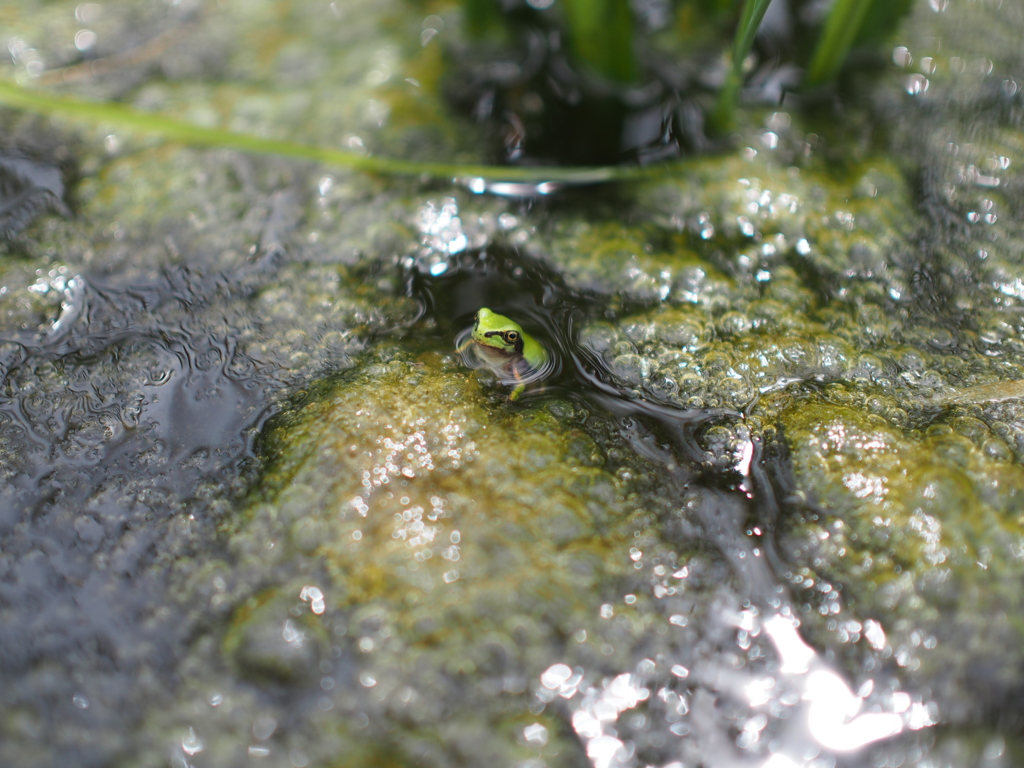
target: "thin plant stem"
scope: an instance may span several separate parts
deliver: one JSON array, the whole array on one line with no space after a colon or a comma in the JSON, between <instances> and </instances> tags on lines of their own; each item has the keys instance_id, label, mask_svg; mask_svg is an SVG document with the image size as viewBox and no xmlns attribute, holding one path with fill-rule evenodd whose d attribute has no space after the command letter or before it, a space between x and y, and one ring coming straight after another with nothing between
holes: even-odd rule
<instances>
[{"instance_id":1,"label":"thin plant stem","mask_svg":"<svg viewBox=\"0 0 1024 768\"><path fill-rule=\"evenodd\" d=\"M628 0L565 0L564 5L570 48L577 60L588 66L606 79L620 83L630 83L636 79L638 70L634 49L634 36L633 17Z\"/></svg>"},{"instance_id":2,"label":"thin plant stem","mask_svg":"<svg viewBox=\"0 0 1024 768\"><path fill-rule=\"evenodd\" d=\"M0 104L23 111L60 117L81 119L96 124L109 124L121 128L159 135L166 139L187 144L239 150L245 152L312 161L353 170L386 175L448 179L467 184L471 188L483 188L488 184L502 183L583 185L643 179L679 172L684 164L657 167L618 166L554 167L520 167L419 161L356 153L284 140L262 138L218 128L200 126L178 120L160 113L141 111L123 104L91 102L71 97L45 94L0 80Z\"/></svg>"},{"instance_id":3,"label":"thin plant stem","mask_svg":"<svg viewBox=\"0 0 1024 768\"><path fill-rule=\"evenodd\" d=\"M757 31L772 0L744 0L739 23L733 41L731 56L731 65L714 109L709 118L710 127L714 132L721 133L732 128L735 110L743 77L743 64L752 47Z\"/></svg>"},{"instance_id":4,"label":"thin plant stem","mask_svg":"<svg viewBox=\"0 0 1024 768\"><path fill-rule=\"evenodd\" d=\"M806 77L806 85L811 87L824 84L835 79L863 23L873 0L836 0L826 19L825 27L816 45Z\"/></svg>"}]
</instances>

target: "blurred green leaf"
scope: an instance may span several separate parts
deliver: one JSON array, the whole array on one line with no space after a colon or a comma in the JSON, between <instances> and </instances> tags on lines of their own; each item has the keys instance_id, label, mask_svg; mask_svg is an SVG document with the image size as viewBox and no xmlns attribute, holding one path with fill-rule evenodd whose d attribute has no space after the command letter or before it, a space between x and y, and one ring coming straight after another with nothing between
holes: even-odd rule
<instances>
[{"instance_id":1,"label":"blurred green leaf","mask_svg":"<svg viewBox=\"0 0 1024 768\"><path fill-rule=\"evenodd\" d=\"M121 104L86 101L70 97L51 95L23 88L0 79L0 105L33 113L87 121L92 123L155 134L184 144L207 146L312 161L363 172L450 179L474 188L477 182L491 183L508 182L530 184L550 183L572 185L581 185L630 180L680 172L682 163L657 167L613 166L546 167L542 166L512 167L417 161L373 155L363 155L333 148L303 144L286 140L267 139L223 129L194 125L160 113L146 112Z\"/></svg>"},{"instance_id":2,"label":"blurred green leaf","mask_svg":"<svg viewBox=\"0 0 1024 768\"><path fill-rule=\"evenodd\" d=\"M634 51L634 22L628 0L563 0L570 50L577 60L608 80L624 84L634 82L638 75L638 67Z\"/></svg>"},{"instance_id":3,"label":"blurred green leaf","mask_svg":"<svg viewBox=\"0 0 1024 768\"><path fill-rule=\"evenodd\" d=\"M812 87L833 81L841 68L872 4L872 0L836 0L829 13L811 59L805 81L806 85Z\"/></svg>"},{"instance_id":4,"label":"blurred green leaf","mask_svg":"<svg viewBox=\"0 0 1024 768\"><path fill-rule=\"evenodd\" d=\"M744 0L741 16L733 41L731 56L731 66L713 112L710 114L709 124L713 132L721 133L731 128L734 121L734 114L742 82L744 62L751 49L759 27L771 0Z\"/></svg>"},{"instance_id":5,"label":"blurred green leaf","mask_svg":"<svg viewBox=\"0 0 1024 768\"><path fill-rule=\"evenodd\" d=\"M506 27L499 3L495 0L463 0L463 10L467 33L472 37L478 39L489 37L504 37L506 33Z\"/></svg>"},{"instance_id":6,"label":"blurred green leaf","mask_svg":"<svg viewBox=\"0 0 1024 768\"><path fill-rule=\"evenodd\" d=\"M875 45L884 41L891 36L904 16L909 12L915 0L873 0L855 40L853 45Z\"/></svg>"}]
</instances>

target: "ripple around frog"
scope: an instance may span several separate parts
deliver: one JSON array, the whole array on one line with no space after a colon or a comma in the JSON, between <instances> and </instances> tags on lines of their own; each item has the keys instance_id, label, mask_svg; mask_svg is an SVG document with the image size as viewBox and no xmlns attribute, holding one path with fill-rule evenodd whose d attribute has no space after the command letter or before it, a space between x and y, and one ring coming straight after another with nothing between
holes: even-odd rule
<instances>
[{"instance_id":1,"label":"ripple around frog","mask_svg":"<svg viewBox=\"0 0 1024 768\"><path fill-rule=\"evenodd\" d=\"M532 392L537 392L538 388L530 386L550 378L555 378L560 374L562 367L560 355L547 344L540 342L548 353L547 358L541 366L532 369L525 375L518 378L504 375L482 359L476 350L476 345L468 343L472 335L473 328L471 324L458 333L455 340L456 348L463 363L471 369L483 369L488 370L496 376L502 385L511 386L523 384L527 387L523 394L528 397ZM543 392L543 387L538 390Z\"/></svg>"},{"instance_id":2,"label":"ripple around frog","mask_svg":"<svg viewBox=\"0 0 1024 768\"><path fill-rule=\"evenodd\" d=\"M663 494L702 530L702 536L718 551L734 573L751 632L761 633L774 645L779 665L776 695L794 696L805 703L801 716L775 724L783 735L784 753L823 749L839 753L862 748L908 730L915 730L935 724L927 703L899 692L910 704L901 710L872 699L873 711L858 714L871 694L855 694L846 679L799 635L798 607L784 578L789 568L775 544L775 530L795 487L786 444L781 435L766 441L746 431L744 413L726 408L685 409L618 386L603 359L577 342L577 328L603 310L604 301L568 291L540 265L523 259L518 253L483 253L468 261L454 279L420 281L416 292L443 326L445 308L459 307L453 323L464 325L454 339L457 345L469 339L469 302L488 303L536 333L549 352L549 364L530 377L530 381L549 381L535 396L559 393L591 410L612 414L619 435L636 454L662 469L658 479ZM703 435L710 427L723 426L734 431L741 449L734 458L709 462ZM616 738L613 730L576 731L589 750L596 749L601 739ZM694 670L695 682L717 691L713 672ZM461 357L470 368L484 367L468 349ZM740 761L736 765L762 766L759 762Z\"/></svg>"}]
</instances>

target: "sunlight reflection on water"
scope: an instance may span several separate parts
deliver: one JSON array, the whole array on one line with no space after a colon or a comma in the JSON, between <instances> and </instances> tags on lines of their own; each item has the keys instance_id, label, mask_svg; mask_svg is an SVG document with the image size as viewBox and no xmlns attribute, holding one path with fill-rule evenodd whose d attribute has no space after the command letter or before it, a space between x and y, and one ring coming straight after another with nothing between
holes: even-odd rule
<instances>
[{"instance_id":1,"label":"sunlight reflection on water","mask_svg":"<svg viewBox=\"0 0 1024 768\"><path fill-rule=\"evenodd\" d=\"M704 710L692 685L675 690L666 685L655 690L659 663L644 658L631 673L624 673L591 685L584 670L557 663L542 673L536 697L546 704L560 697L570 703L572 727L583 743L593 768L623 768L636 764L634 744L620 736L620 717L653 698L663 703L666 720L673 720L669 732L694 741L707 763L724 768L811 768L834 764L836 755L853 752L908 730L917 730L937 724L936 707L901 691L878 691L871 680L855 693L845 678L828 664L799 636L799 623L786 608L763 619L752 608L726 619L741 633L766 636L774 646L775 661L764 666L765 675L722 669L701 675L700 685L748 710L735 722L743 724L729 746L728 725ZM690 763L672 760L662 768L682 768Z\"/></svg>"}]
</instances>

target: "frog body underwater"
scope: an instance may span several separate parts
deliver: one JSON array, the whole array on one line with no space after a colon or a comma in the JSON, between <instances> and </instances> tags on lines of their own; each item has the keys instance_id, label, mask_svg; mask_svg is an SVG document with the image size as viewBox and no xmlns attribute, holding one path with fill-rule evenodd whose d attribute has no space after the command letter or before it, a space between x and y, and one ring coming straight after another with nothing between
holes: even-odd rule
<instances>
[{"instance_id":1,"label":"frog body underwater","mask_svg":"<svg viewBox=\"0 0 1024 768\"><path fill-rule=\"evenodd\" d=\"M508 398L514 402L524 390L527 382L537 377L536 374L548 363L548 354L544 347L513 321L486 308L481 308L476 314L474 327L470 339L460 347L460 351L471 348L479 361L501 378L503 383L517 384Z\"/></svg>"}]
</instances>

